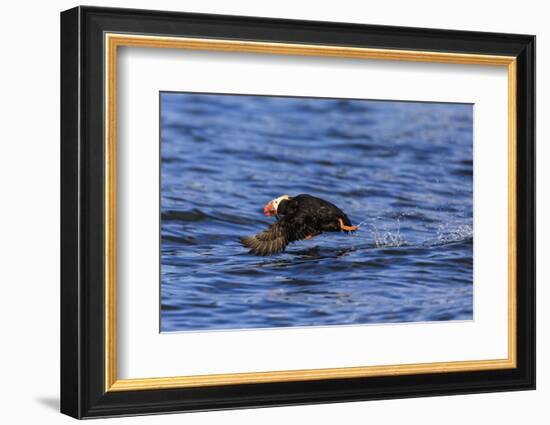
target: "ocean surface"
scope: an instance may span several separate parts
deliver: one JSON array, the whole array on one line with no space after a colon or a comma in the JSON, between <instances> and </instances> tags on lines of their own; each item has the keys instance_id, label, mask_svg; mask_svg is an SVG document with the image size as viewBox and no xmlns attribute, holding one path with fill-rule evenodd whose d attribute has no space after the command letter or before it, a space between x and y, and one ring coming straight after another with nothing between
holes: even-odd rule
<instances>
[{"instance_id":1,"label":"ocean surface","mask_svg":"<svg viewBox=\"0 0 550 425\"><path fill-rule=\"evenodd\" d=\"M472 105L433 103L177 93L162 92L161 97L161 332L177 331L461 320L472 320L473 310ZM339 206L360 229L355 234L325 233L313 239L290 244L284 253L269 257L252 256L239 242L239 237L258 233L275 220L262 214L262 207L270 200L283 194L296 195L302 192L321 197Z\"/></svg>"}]
</instances>

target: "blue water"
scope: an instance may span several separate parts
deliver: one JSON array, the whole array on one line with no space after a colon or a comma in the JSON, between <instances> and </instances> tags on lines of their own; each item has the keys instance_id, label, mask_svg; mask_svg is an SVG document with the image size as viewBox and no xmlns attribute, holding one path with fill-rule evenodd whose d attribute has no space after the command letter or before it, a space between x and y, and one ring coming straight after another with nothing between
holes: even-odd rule
<instances>
[{"instance_id":1,"label":"blue water","mask_svg":"<svg viewBox=\"0 0 550 425\"><path fill-rule=\"evenodd\" d=\"M457 320L472 319L473 294L472 145L472 105L431 103L172 93L161 93L161 331L175 331ZM304 192L331 201L345 211L354 224L363 223L354 235L331 233L289 245L284 253L270 257L255 257L239 244L238 237L257 233L275 220L262 214L264 203L283 194L297 195Z\"/></svg>"}]
</instances>

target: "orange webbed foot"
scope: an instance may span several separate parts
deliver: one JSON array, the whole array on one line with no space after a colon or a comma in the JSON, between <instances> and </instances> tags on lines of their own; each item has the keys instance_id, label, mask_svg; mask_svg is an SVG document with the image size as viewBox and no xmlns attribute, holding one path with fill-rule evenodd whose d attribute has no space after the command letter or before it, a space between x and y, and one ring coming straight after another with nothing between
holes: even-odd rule
<instances>
[{"instance_id":1,"label":"orange webbed foot","mask_svg":"<svg viewBox=\"0 0 550 425\"><path fill-rule=\"evenodd\" d=\"M345 225L342 219L341 218L337 219L339 220L340 227L342 231L354 231L358 230L359 227L357 226L349 226Z\"/></svg>"}]
</instances>

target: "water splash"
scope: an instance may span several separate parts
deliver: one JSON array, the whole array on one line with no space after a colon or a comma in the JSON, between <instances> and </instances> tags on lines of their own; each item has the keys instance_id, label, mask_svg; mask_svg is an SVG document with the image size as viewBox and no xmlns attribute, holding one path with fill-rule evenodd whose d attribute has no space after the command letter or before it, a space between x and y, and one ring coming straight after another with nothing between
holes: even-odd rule
<instances>
[{"instance_id":1,"label":"water splash","mask_svg":"<svg viewBox=\"0 0 550 425\"><path fill-rule=\"evenodd\" d=\"M360 222L357 226L359 228L366 223L369 219L370 218L366 218L366 219Z\"/></svg>"},{"instance_id":2,"label":"water splash","mask_svg":"<svg viewBox=\"0 0 550 425\"><path fill-rule=\"evenodd\" d=\"M435 237L421 242L413 243L412 246L436 246L465 241L467 241L473 238L473 226L470 224L458 224L452 222L439 224L437 228ZM373 219L368 217L356 226L361 227L368 226L374 242L377 248L392 247L411 246L401 232L401 222L399 216L396 220L396 229L392 231L388 230L381 230L373 224L367 222Z\"/></svg>"},{"instance_id":3,"label":"water splash","mask_svg":"<svg viewBox=\"0 0 550 425\"><path fill-rule=\"evenodd\" d=\"M438 226L436 241L441 244L453 242L457 242L467 240L473 238L473 226L468 224L458 225L457 227L453 227L451 223L445 223Z\"/></svg>"},{"instance_id":4,"label":"water splash","mask_svg":"<svg viewBox=\"0 0 550 425\"><path fill-rule=\"evenodd\" d=\"M421 245L430 247L443 245L467 241L473 239L473 226L469 224L443 223L438 225L435 238L424 241Z\"/></svg>"},{"instance_id":5,"label":"water splash","mask_svg":"<svg viewBox=\"0 0 550 425\"><path fill-rule=\"evenodd\" d=\"M388 247L399 247L404 245L407 243L401 234L401 228L400 221L401 220L397 219L397 228L394 232L390 231L386 231L382 232L373 224L369 224L370 227L372 227L371 231L375 244L377 248ZM360 223L363 224L364 222Z\"/></svg>"}]
</instances>

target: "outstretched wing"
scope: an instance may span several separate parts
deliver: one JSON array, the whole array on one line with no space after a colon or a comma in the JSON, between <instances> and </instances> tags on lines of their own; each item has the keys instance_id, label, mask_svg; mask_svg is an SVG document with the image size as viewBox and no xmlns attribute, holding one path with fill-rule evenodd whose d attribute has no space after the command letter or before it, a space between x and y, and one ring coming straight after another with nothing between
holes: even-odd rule
<instances>
[{"instance_id":1,"label":"outstretched wing","mask_svg":"<svg viewBox=\"0 0 550 425\"><path fill-rule=\"evenodd\" d=\"M252 254L265 256L276 254L283 251L289 243L299 240L305 239L309 235L315 235L321 233L315 229L314 223L312 217L293 214L294 215L285 216L270 226L265 230L255 235L247 237L240 238L241 243L246 247L250 248Z\"/></svg>"}]
</instances>

